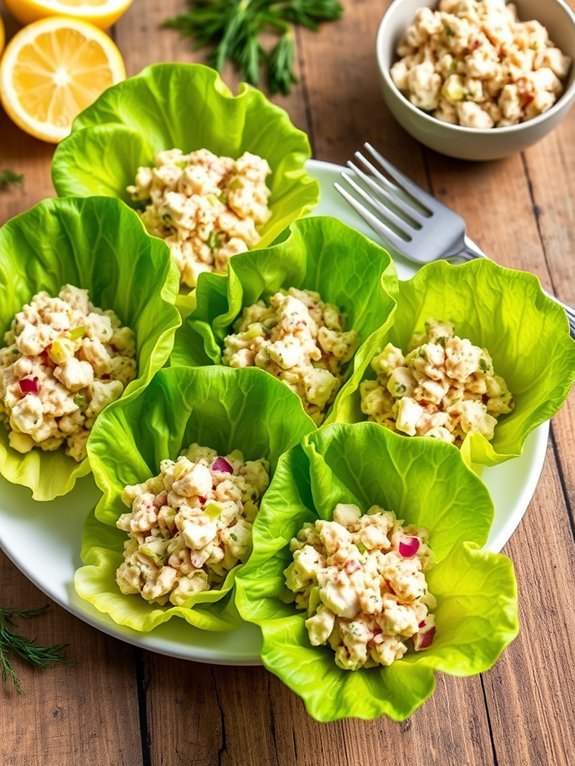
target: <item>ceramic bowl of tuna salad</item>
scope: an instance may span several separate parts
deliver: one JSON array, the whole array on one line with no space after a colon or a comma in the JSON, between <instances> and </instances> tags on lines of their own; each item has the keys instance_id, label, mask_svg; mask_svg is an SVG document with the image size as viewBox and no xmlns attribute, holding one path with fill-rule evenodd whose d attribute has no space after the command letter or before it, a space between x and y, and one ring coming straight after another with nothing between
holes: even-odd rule
<instances>
[{"instance_id":1,"label":"ceramic bowl of tuna salad","mask_svg":"<svg viewBox=\"0 0 575 766\"><path fill-rule=\"evenodd\" d=\"M52 167L53 181L59 196L101 194L119 197L137 210L149 234L165 240L179 269L182 294L188 294L195 288L200 274L207 272L226 273L231 256L269 244L291 221L310 212L319 199L319 186L303 168L311 153L307 136L292 124L287 114L255 89L244 84L234 96L212 68L194 64L159 64L148 68L107 92L75 120L71 135L57 148Z\"/></svg>"},{"instance_id":2,"label":"ceramic bowl of tuna salad","mask_svg":"<svg viewBox=\"0 0 575 766\"><path fill-rule=\"evenodd\" d=\"M77 478L90 472L86 446L93 427L102 412L112 403L142 389L168 358L180 317L174 305L178 288L177 271L164 244L147 237L135 213L116 199L97 198L87 199L47 200L5 224L0 231L0 280L4 295L0 317L0 471L7 480L31 488L35 500L50 500L71 490Z\"/></svg>"},{"instance_id":3,"label":"ceramic bowl of tuna salad","mask_svg":"<svg viewBox=\"0 0 575 766\"><path fill-rule=\"evenodd\" d=\"M387 252L362 235L336 220L328 217L311 217L292 224L272 247L236 256L230 264L230 273L224 281L211 274L202 278L196 294L197 307L184 322L171 358L171 364L182 365L220 364L234 369L256 367L282 381L317 427L326 421L343 384L353 370L364 370L370 344L376 344L392 317L395 306L394 294L397 284L394 266Z\"/></svg>"},{"instance_id":4,"label":"ceramic bowl of tuna salad","mask_svg":"<svg viewBox=\"0 0 575 766\"><path fill-rule=\"evenodd\" d=\"M479 160L496 159L522 150L544 137L560 123L575 102L575 14L563 0L519 0L513 3L503 0L404 0L392 4L384 16L378 32L376 48L381 87L385 102L399 123L419 141L437 151L460 159Z\"/></svg>"},{"instance_id":5,"label":"ceramic bowl of tuna salad","mask_svg":"<svg viewBox=\"0 0 575 766\"><path fill-rule=\"evenodd\" d=\"M369 360L364 376L353 375L342 390L333 417L336 422L354 422L367 419L408 438L421 436L444 441L458 448L467 464L494 465L521 454L528 433L555 414L566 399L575 378L575 347L564 312L544 295L537 278L527 273L504 268L486 259L455 266L442 261L423 267L411 280L399 282L398 307L391 326Z\"/></svg>"},{"instance_id":6,"label":"ceramic bowl of tuna salad","mask_svg":"<svg viewBox=\"0 0 575 766\"><path fill-rule=\"evenodd\" d=\"M281 454L300 440L313 426L283 385L260 370L234 370L217 367L195 369L173 368L160 371L141 395L107 410L95 425L88 447L95 480L104 494L85 524L82 551L83 566L75 576L77 593L120 624L147 632L176 616L201 629L216 631L235 629L241 621L232 598L235 576L251 555L253 525Z\"/></svg>"},{"instance_id":7,"label":"ceramic bowl of tuna salad","mask_svg":"<svg viewBox=\"0 0 575 766\"><path fill-rule=\"evenodd\" d=\"M253 553L236 578L236 603L243 618L259 625L263 635L262 660L266 667L303 698L308 713L321 722L345 717L406 719L434 691L436 671L467 677L490 668L518 632L516 584L511 561L502 555L481 551L491 524L493 509L487 489L453 449L441 442L419 438L410 441L370 423L327 426L310 434L282 457L253 526Z\"/></svg>"}]
</instances>

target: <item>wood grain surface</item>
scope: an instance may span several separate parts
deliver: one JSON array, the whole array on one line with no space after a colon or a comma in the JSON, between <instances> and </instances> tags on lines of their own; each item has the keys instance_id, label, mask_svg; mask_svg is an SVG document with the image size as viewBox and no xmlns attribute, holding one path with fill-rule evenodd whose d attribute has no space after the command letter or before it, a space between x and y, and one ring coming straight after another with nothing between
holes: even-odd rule
<instances>
[{"instance_id":1,"label":"wood grain surface","mask_svg":"<svg viewBox=\"0 0 575 766\"><path fill-rule=\"evenodd\" d=\"M575 762L575 533L575 398L573 394L553 422L545 467L527 514L505 550L515 563L520 591L521 633L490 672L466 680L439 675L435 695L402 725L385 719L318 724L306 715L302 701L262 668L217 667L176 660L136 649L87 626L54 604L44 616L24 627L42 642L68 642L70 663L40 673L19 665L25 693L20 696L4 685L0 687L0 766L376 766L569 766ZM377 23L390 2L386 0L346 0L343 20L323 27L319 33L298 33L298 84L290 97L276 98L297 125L309 133L315 158L343 164L366 139L371 141L401 169L464 216L470 236L501 264L530 270L565 300L575 304L575 110L552 135L521 155L486 164L465 163L437 155L416 143L391 118L380 97L373 50ZM160 29L160 21L185 9L185 0L137 0L111 32L124 55L129 75L156 61L197 61L203 58L173 31ZM0 192L0 223L53 193L49 169L53 148L23 134L0 112L0 170L7 167L25 174L25 189ZM46 603L46 598L0 553L0 605L31 608ZM4 12L9 35L17 28ZM227 82L236 83L233 72L225 71Z\"/></svg>"}]
</instances>

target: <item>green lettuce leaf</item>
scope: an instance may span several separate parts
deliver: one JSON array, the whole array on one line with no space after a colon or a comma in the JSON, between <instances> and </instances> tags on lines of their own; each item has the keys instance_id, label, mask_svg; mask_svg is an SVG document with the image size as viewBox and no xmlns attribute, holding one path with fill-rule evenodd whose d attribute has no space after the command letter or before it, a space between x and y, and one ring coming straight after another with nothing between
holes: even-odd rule
<instances>
[{"instance_id":1,"label":"green lettuce leaf","mask_svg":"<svg viewBox=\"0 0 575 766\"><path fill-rule=\"evenodd\" d=\"M565 311L543 293L538 279L531 274L502 267L485 258L455 266L443 261L424 266L411 280L399 283L398 307L393 322L381 345L391 342L405 351L414 333L421 332L426 319L446 320L454 324L456 334L487 350L493 359L495 372L504 378L515 400L514 411L498 419L494 439L490 442L477 432L468 434L461 447L462 455L468 464L494 465L521 454L526 439L530 432L557 412L564 402L575 380L575 342L570 336ZM340 393L334 418L335 422L355 422L366 419L360 408L359 384L362 377L374 378L375 374L369 365L365 375L353 375Z\"/></svg>"},{"instance_id":2,"label":"green lettuce leaf","mask_svg":"<svg viewBox=\"0 0 575 766\"><path fill-rule=\"evenodd\" d=\"M219 155L238 157L246 150L268 160L272 172L267 182L271 192L269 203L272 214L269 221L260 229L262 247L267 246L293 220L311 211L319 200L319 184L305 172L304 166L311 153L307 135L293 125L285 111L271 103L259 90L243 84L235 97L212 68L196 64L170 64L152 65L137 75L107 90L99 99L76 118L70 135L57 148L52 165L53 182L59 196L95 194L118 197L129 202L126 187L134 182L137 167L144 165L152 166L157 152L177 147L186 152L206 148Z\"/></svg>"},{"instance_id":3,"label":"green lettuce leaf","mask_svg":"<svg viewBox=\"0 0 575 766\"><path fill-rule=\"evenodd\" d=\"M196 308L185 321L176 338L171 363L190 366L220 364L224 337L229 334L236 319L245 308L281 289L292 287L317 291L325 302L334 303L346 316L346 328L359 332L361 343L349 367L361 378L371 356L392 320L395 304L394 295L397 291L397 279L394 265L388 253L370 240L333 217L312 217L293 222L271 247L254 252L236 255L230 262L228 275L201 274L196 292Z\"/></svg>"},{"instance_id":4,"label":"green lettuce leaf","mask_svg":"<svg viewBox=\"0 0 575 766\"><path fill-rule=\"evenodd\" d=\"M489 669L518 631L516 583L511 562L504 556L479 551L487 538L494 510L486 487L465 464L454 446L418 437L408 440L373 423L346 425L333 424L313 432L282 457L253 528L254 553L236 578L236 604L243 619L260 625L263 636L262 659L266 667L303 698L308 712L319 721L330 721L345 717L373 718L383 715L402 721L433 692L436 671L465 676ZM364 512L374 503L395 512L400 519L426 527L435 562L427 574L430 591L437 599L435 640L427 651L409 653L389 667L344 671L336 666L331 648L310 646L304 622L308 614L285 602L284 570L291 561L289 542L305 522L330 518L337 502L356 502Z\"/></svg>"},{"instance_id":5,"label":"green lettuce leaf","mask_svg":"<svg viewBox=\"0 0 575 766\"><path fill-rule=\"evenodd\" d=\"M184 607L150 605L138 595L122 595L115 581L115 572L122 559L122 545L128 536L114 526L118 517L128 510L121 500L123 486L139 483L159 473L160 460L168 457L174 459L193 442L216 449L219 454L227 454L235 449L241 450L245 459L268 458L273 472L281 454L314 428L313 421L298 408L286 386L260 370L234 370L217 367L189 369L175 367L159 372L140 396L110 406L95 425L89 443L89 455L96 482L104 494L85 526L82 555L85 565L75 574L76 591L101 611L107 613L118 623L140 631L147 631L177 615L197 627L208 630L222 630L235 628L240 621L231 593L238 568L231 570L221 588L199 593Z\"/></svg>"},{"instance_id":6,"label":"green lettuce leaf","mask_svg":"<svg viewBox=\"0 0 575 766\"><path fill-rule=\"evenodd\" d=\"M70 199L46 200L5 224L0 231L0 287L3 296L0 308L0 331L3 335L9 328L14 316L37 292L44 290L54 297L65 283L87 289L94 306L115 311L123 324L136 331L138 377L127 386L122 398L127 399L145 385L168 359L180 318L174 305L179 283L178 272L164 243L147 235L137 215L120 201L108 198ZM78 478L90 472L88 459L78 463L61 450L46 452L36 449L23 455L9 447L7 428L0 424L0 472L8 481L30 487L36 500L51 500L70 491Z\"/></svg>"}]
</instances>

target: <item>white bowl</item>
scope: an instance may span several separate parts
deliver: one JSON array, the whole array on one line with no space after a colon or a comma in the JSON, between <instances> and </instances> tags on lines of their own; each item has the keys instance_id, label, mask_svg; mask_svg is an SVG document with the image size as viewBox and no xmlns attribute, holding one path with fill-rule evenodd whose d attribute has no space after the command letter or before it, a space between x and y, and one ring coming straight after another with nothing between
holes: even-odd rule
<instances>
[{"instance_id":1,"label":"white bowl","mask_svg":"<svg viewBox=\"0 0 575 766\"><path fill-rule=\"evenodd\" d=\"M443 154L462 159L473 160L488 160L497 159L522 150L538 141L553 129L567 114L575 100L575 63L571 67L564 93L550 109L537 117L516 125L501 128L479 129L464 127L440 121L413 105L397 88L391 78L390 69L397 57L395 49L407 26L413 22L417 10L423 7L436 7L438 0L394 0L382 20L377 34L376 51L381 86L385 102L394 116L403 128L423 144ZM563 0L514 0L520 20L536 19L547 28L551 40L568 56L575 59L575 15Z\"/></svg>"}]
</instances>

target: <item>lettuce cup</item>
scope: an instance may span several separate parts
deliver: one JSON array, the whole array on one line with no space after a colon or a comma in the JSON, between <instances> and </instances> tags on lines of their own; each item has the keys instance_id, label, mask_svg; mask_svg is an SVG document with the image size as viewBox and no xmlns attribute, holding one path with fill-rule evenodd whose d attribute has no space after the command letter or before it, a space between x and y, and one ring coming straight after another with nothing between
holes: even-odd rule
<instances>
[{"instance_id":1,"label":"lettuce cup","mask_svg":"<svg viewBox=\"0 0 575 766\"><path fill-rule=\"evenodd\" d=\"M31 488L35 500L51 500L70 491L78 478L90 472L85 446L92 426L108 403L120 397L126 400L146 385L169 356L180 317L175 305L179 277L165 244L148 236L136 214L119 201L105 198L46 200L6 223L0 230L0 284L4 293L0 312L0 472L8 481Z\"/></svg>"},{"instance_id":2,"label":"lettuce cup","mask_svg":"<svg viewBox=\"0 0 575 766\"><path fill-rule=\"evenodd\" d=\"M52 166L53 183L59 195L114 195L140 210L149 232L166 239L180 268L182 292L186 294L195 286L199 273L208 270L225 271L230 256L243 250L268 246L291 221L310 212L319 200L319 185L304 170L311 153L307 135L293 125L285 111L269 102L261 92L244 84L234 96L214 70L200 64L170 64L151 65L139 74L108 90L75 120L71 135L57 147ZM181 300L184 307L193 302Z\"/></svg>"},{"instance_id":3,"label":"lettuce cup","mask_svg":"<svg viewBox=\"0 0 575 766\"><path fill-rule=\"evenodd\" d=\"M219 364L235 367L257 366L285 382L317 425L330 418L330 410L343 381L352 371L359 376L364 372L372 349L376 347L393 317L397 284L395 269L388 253L370 240L333 217L313 217L294 222L273 245L257 252L238 255L230 263L229 274L224 278L211 274L202 275L196 293L196 308L185 321L177 337L170 363L189 366Z\"/></svg>"},{"instance_id":4,"label":"lettuce cup","mask_svg":"<svg viewBox=\"0 0 575 766\"><path fill-rule=\"evenodd\" d=\"M118 623L146 632L176 616L199 628L216 631L233 629L241 622L232 597L235 576L251 551L251 525L281 454L313 429L313 423L297 406L286 387L260 370L232 370L215 367L198 369L172 368L159 371L141 396L111 406L97 423L90 440L89 451L95 479L104 495L85 524L82 558L85 565L76 572L75 585L78 594Z\"/></svg>"},{"instance_id":5,"label":"lettuce cup","mask_svg":"<svg viewBox=\"0 0 575 766\"><path fill-rule=\"evenodd\" d=\"M407 436L426 435L456 444L468 465L495 465L521 454L528 434L556 413L565 400L575 379L575 348L564 311L544 294L537 278L527 273L503 268L485 258L455 266L443 261L424 266L410 281L400 282L397 311L382 343L374 351L364 374L354 374L341 392L333 418L337 422L353 422L370 419Z\"/></svg>"},{"instance_id":6,"label":"lettuce cup","mask_svg":"<svg viewBox=\"0 0 575 766\"><path fill-rule=\"evenodd\" d=\"M243 619L258 624L263 634L262 662L304 701L308 713L320 722L349 717L371 719L384 715L399 721L407 717L434 692L436 671L465 677L489 669L518 632L517 595L512 563L504 556L479 550L486 540L494 511L487 489L461 459L456 447L421 437L407 440L373 423L330 425L311 433L281 458L253 528L253 554L236 579L236 604Z\"/></svg>"}]
</instances>

